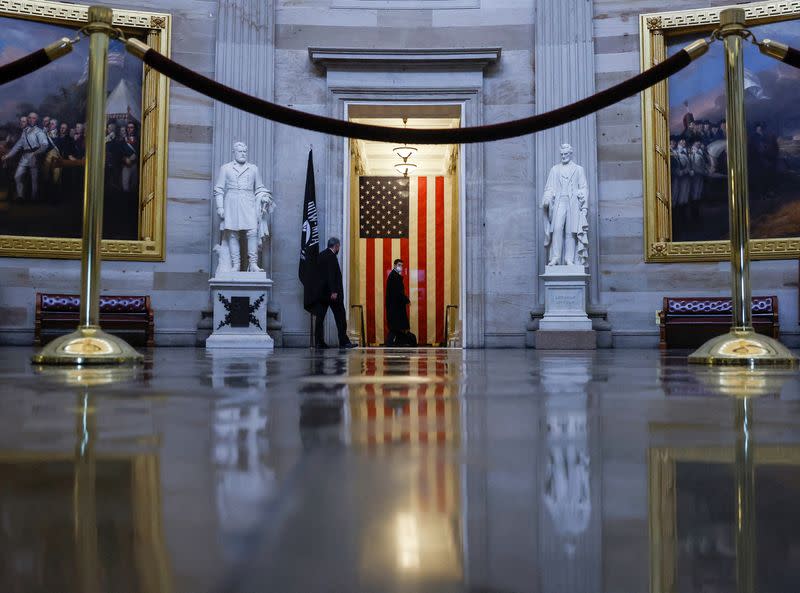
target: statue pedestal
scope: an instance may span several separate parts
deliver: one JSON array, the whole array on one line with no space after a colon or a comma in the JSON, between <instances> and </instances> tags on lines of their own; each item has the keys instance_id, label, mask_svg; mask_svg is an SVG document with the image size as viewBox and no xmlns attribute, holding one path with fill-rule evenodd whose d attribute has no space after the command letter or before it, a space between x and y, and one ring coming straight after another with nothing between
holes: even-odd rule
<instances>
[{"instance_id":1,"label":"statue pedestal","mask_svg":"<svg viewBox=\"0 0 800 593\"><path fill-rule=\"evenodd\" d=\"M545 286L545 312L535 336L535 347L539 349L584 350L596 348L596 336L586 312L587 275L583 265L567 265L551 266L547 265L542 276Z\"/></svg>"},{"instance_id":2,"label":"statue pedestal","mask_svg":"<svg viewBox=\"0 0 800 593\"><path fill-rule=\"evenodd\" d=\"M208 280L212 292L213 314L213 333L206 341L206 348L272 349L274 345L273 339L267 334L267 304L269 300L272 282L264 272L232 272L218 275Z\"/></svg>"}]
</instances>

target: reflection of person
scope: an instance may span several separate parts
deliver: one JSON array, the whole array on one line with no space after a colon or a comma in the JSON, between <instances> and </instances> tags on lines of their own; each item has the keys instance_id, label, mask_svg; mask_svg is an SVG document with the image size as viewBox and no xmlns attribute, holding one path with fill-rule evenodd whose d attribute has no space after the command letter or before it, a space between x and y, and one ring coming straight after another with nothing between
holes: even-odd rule
<instances>
[{"instance_id":1,"label":"reflection of person","mask_svg":"<svg viewBox=\"0 0 800 593\"><path fill-rule=\"evenodd\" d=\"M4 163L14 157L18 152L22 154L19 161L14 178L16 183L17 195L19 199L24 199L25 177L30 176L31 199L35 201L38 197L39 169L39 158L49 147L48 139L43 130L37 126L38 116L34 111L27 116L27 124L19 139L9 153L2 158Z\"/></svg>"},{"instance_id":2,"label":"reflection of person","mask_svg":"<svg viewBox=\"0 0 800 593\"><path fill-rule=\"evenodd\" d=\"M342 276L341 269L337 257L340 250L340 242L338 238L332 237L328 240L327 247L317 258L316 266L317 280L317 302L315 308L315 348L327 348L324 339L324 330L323 323L329 307L332 311L337 328L338 338L340 347L347 348L356 347L347 336L346 314L343 302L344 298Z\"/></svg>"},{"instance_id":3,"label":"reflection of person","mask_svg":"<svg viewBox=\"0 0 800 593\"><path fill-rule=\"evenodd\" d=\"M264 272L258 265L258 247L269 232L266 222L266 217L275 207L270 193L263 184L257 165L247 162L248 148L243 142L237 142L233 144L234 161L221 165L214 188L214 197L218 214L222 220L221 228L229 250L231 269L236 272L240 271L241 263L239 237L241 231L245 232L247 240L248 272Z\"/></svg>"},{"instance_id":4,"label":"reflection of person","mask_svg":"<svg viewBox=\"0 0 800 593\"><path fill-rule=\"evenodd\" d=\"M561 163L553 166L548 175L542 200L542 207L545 211L545 247L549 247L549 252L547 265L586 265L588 250L588 185L583 168L572 160L573 150L570 144L562 144L560 150Z\"/></svg>"},{"instance_id":5,"label":"reflection of person","mask_svg":"<svg viewBox=\"0 0 800 593\"><path fill-rule=\"evenodd\" d=\"M395 259L393 268L387 278L385 298L385 303L388 331L386 346L403 345L416 345L416 337L410 333L410 326L407 308L411 301L406 294L402 275L404 262L400 259Z\"/></svg>"}]
</instances>

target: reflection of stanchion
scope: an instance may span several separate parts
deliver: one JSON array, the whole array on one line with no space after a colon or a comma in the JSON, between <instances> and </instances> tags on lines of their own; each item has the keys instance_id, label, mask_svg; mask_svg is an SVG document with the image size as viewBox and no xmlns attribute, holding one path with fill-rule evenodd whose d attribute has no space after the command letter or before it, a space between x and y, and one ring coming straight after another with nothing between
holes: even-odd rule
<instances>
[{"instance_id":1,"label":"reflection of stanchion","mask_svg":"<svg viewBox=\"0 0 800 593\"><path fill-rule=\"evenodd\" d=\"M91 6L89 10L86 30L90 37L87 124L86 178L84 189L80 325L76 331L55 339L32 358L35 363L46 364L120 364L140 361L143 357L123 340L102 331L99 326L100 256L104 192L105 130L105 114L107 79L107 62L109 37L114 31L111 26L113 13L111 9L103 6Z\"/></svg>"},{"instance_id":2,"label":"reflection of stanchion","mask_svg":"<svg viewBox=\"0 0 800 593\"><path fill-rule=\"evenodd\" d=\"M86 593L100 593L98 539L96 497L96 463L95 450L96 420L94 412L91 408L91 399L88 386L78 398L79 413L76 420L76 433L77 439L75 452L73 513L75 546L77 561L78 582L81 590Z\"/></svg>"},{"instance_id":3,"label":"reflection of stanchion","mask_svg":"<svg viewBox=\"0 0 800 593\"><path fill-rule=\"evenodd\" d=\"M774 364L795 365L798 359L776 340L756 333L752 327L751 312L751 289L749 273L750 256L749 251L749 217L746 136L744 106L744 70L742 50L743 37L748 34L745 28L745 11L741 7L721 10L719 35L724 39L727 99L728 161L728 183L731 250L733 326L729 333L709 340L689 357L689 363L712 364L744 364L749 365Z\"/></svg>"},{"instance_id":4,"label":"reflection of stanchion","mask_svg":"<svg viewBox=\"0 0 800 593\"><path fill-rule=\"evenodd\" d=\"M736 571L737 593L753 593L755 589L755 572L756 568L755 555L756 538L755 521L755 491L754 444L751 437L753 406L751 398L741 398L736 400L736 421L737 435L735 457L735 477L736 499L735 504L736 520L735 527L736 549Z\"/></svg>"}]
</instances>

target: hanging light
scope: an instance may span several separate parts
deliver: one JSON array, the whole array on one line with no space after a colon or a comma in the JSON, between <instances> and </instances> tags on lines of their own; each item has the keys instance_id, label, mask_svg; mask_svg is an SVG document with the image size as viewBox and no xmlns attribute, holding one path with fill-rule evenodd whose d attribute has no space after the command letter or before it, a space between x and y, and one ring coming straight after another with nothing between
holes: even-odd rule
<instances>
[{"instance_id":1,"label":"hanging light","mask_svg":"<svg viewBox=\"0 0 800 593\"><path fill-rule=\"evenodd\" d=\"M402 175L407 177L410 173L416 170L417 166L415 163L404 161L405 162L395 164L394 167L397 172Z\"/></svg>"},{"instance_id":2,"label":"hanging light","mask_svg":"<svg viewBox=\"0 0 800 593\"><path fill-rule=\"evenodd\" d=\"M414 171L418 166L408 160L417 154L419 148L404 143L403 145L393 148L393 152L403 161L394 165L395 170L400 174L407 177L409 173ZM405 116L403 119L404 128L407 127L407 119Z\"/></svg>"}]
</instances>

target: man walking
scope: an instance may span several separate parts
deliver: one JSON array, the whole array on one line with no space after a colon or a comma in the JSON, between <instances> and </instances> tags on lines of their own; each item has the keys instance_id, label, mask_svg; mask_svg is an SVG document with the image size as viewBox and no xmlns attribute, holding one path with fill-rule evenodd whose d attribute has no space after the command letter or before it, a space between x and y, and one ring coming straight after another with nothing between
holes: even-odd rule
<instances>
[{"instance_id":1,"label":"man walking","mask_svg":"<svg viewBox=\"0 0 800 593\"><path fill-rule=\"evenodd\" d=\"M416 337L410 331L410 326L407 308L411 301L406 294L402 275L404 263L401 259L396 259L392 270L387 278L385 297L385 304L387 323L389 329L386 340L386 346L416 346Z\"/></svg>"},{"instance_id":2,"label":"man walking","mask_svg":"<svg viewBox=\"0 0 800 593\"><path fill-rule=\"evenodd\" d=\"M316 270L318 278L317 303L315 309L315 346L320 349L328 347L324 340L324 321L328 308L332 310L337 329L339 344L341 348L354 348L355 346L347 336L346 314L343 302L344 297L343 290L342 273L337 257L340 250L340 242L338 238L330 237L327 243L327 248L318 256Z\"/></svg>"}]
</instances>

